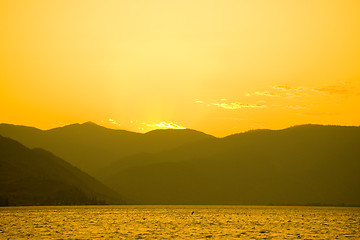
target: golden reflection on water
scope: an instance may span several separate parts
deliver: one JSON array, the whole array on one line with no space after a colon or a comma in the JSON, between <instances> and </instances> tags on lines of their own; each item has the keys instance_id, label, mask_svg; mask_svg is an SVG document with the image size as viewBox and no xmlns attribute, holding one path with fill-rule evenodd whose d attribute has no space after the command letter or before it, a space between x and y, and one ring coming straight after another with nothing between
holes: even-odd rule
<instances>
[{"instance_id":1,"label":"golden reflection on water","mask_svg":"<svg viewBox=\"0 0 360 240\"><path fill-rule=\"evenodd\" d=\"M234 239L238 238L245 239L360 239L360 208L328 207L272 207L250 206L67 206L63 207L8 207L0 208L0 239L17 239L21 238L36 239L136 239Z\"/></svg>"}]
</instances>

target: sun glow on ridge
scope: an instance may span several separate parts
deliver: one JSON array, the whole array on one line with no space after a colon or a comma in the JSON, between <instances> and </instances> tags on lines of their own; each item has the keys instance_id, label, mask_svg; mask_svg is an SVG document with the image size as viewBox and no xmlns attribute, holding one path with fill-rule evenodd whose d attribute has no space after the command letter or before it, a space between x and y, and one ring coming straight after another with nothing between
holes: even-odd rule
<instances>
[{"instance_id":1,"label":"sun glow on ridge","mask_svg":"<svg viewBox=\"0 0 360 240\"><path fill-rule=\"evenodd\" d=\"M172 122L167 122L163 121L159 123L153 125L153 127L163 128L172 129L186 129L186 128L182 126Z\"/></svg>"}]
</instances>

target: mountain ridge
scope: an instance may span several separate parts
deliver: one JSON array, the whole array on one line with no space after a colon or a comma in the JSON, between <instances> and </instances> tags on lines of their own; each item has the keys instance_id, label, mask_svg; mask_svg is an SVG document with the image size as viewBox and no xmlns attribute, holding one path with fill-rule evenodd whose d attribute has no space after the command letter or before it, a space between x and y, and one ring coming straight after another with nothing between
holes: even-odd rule
<instances>
[{"instance_id":1,"label":"mountain ridge","mask_svg":"<svg viewBox=\"0 0 360 240\"><path fill-rule=\"evenodd\" d=\"M295 126L279 130L260 129L231 135L223 138L216 138L194 130L159 130L144 134L131 134L118 136L116 131L100 130L102 134L92 135L85 131L70 131L65 134L48 135L41 131L29 131L36 134L23 139L39 144L44 148L53 152L51 148L69 155L75 159L82 159L85 166L94 166L92 174L107 185L123 194L135 204L207 204L314 205L360 205L360 192L356 186L360 185L360 177L358 173L360 166L360 127L356 126L317 125L309 124ZM12 132L21 135L23 128L14 128L18 130ZM0 134L5 130L0 126ZM106 161L112 157L112 161Z\"/></svg>"},{"instance_id":2,"label":"mountain ridge","mask_svg":"<svg viewBox=\"0 0 360 240\"><path fill-rule=\"evenodd\" d=\"M111 129L103 127L93 123L86 122L82 124L73 124L62 127L46 130L42 130L30 127L5 124L0 124L0 134L14 139L31 148L43 148L68 161L72 164L93 175L101 168L124 157L143 152L148 152L150 153L169 149L185 143L214 137L198 131L187 129L175 130L171 129L165 130L156 130L145 134L116 129Z\"/></svg>"},{"instance_id":3,"label":"mountain ridge","mask_svg":"<svg viewBox=\"0 0 360 240\"><path fill-rule=\"evenodd\" d=\"M118 194L87 174L81 171L67 162L57 157L48 151L41 149L30 149L12 139L4 137L0 135L0 176L0 201L1 205L53 205L96 204L114 203L123 204L124 202Z\"/></svg>"},{"instance_id":4,"label":"mountain ridge","mask_svg":"<svg viewBox=\"0 0 360 240\"><path fill-rule=\"evenodd\" d=\"M360 166L360 127L317 126L316 131L311 127L306 126L302 130L292 128L281 130L269 130L245 133L217 140L213 143L205 142L186 145L181 146L166 153L150 154L146 156L149 161L141 166L118 167L118 171L113 167L103 171L104 182L116 189L121 189L127 195L139 200L139 204L254 204L265 205L269 204L280 205L336 205L360 206L360 192L357 187L360 183L360 177L358 173ZM138 159L129 157L128 162L134 162ZM131 186L126 186L123 182L131 182Z\"/></svg>"}]
</instances>

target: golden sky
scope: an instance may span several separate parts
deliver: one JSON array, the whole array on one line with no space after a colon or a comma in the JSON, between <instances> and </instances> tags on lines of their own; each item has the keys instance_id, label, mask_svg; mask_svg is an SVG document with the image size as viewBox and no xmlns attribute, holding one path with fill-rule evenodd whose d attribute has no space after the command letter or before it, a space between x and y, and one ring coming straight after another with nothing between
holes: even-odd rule
<instances>
[{"instance_id":1,"label":"golden sky","mask_svg":"<svg viewBox=\"0 0 360 240\"><path fill-rule=\"evenodd\" d=\"M165 0L94 1L88 0L20 1L0 1L0 122L28 125L46 129L77 122L92 121L104 126L142 132L157 128L171 127L176 128L182 127L196 129L219 137L251 129L264 128L276 129L307 123L349 125L360 125L360 1L303 0L299 1L277 0L183 0L179 1Z\"/></svg>"}]
</instances>

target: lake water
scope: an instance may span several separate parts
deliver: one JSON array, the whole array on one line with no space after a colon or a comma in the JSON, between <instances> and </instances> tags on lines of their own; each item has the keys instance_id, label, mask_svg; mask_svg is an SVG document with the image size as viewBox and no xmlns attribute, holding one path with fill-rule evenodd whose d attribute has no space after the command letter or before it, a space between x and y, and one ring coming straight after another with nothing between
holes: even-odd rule
<instances>
[{"instance_id":1,"label":"lake water","mask_svg":"<svg viewBox=\"0 0 360 240\"><path fill-rule=\"evenodd\" d=\"M72 206L60 207L8 207L0 208L0 239L17 239L21 238L36 239L164 239L172 238L177 239L360 239L360 208L330 207L273 207L251 206Z\"/></svg>"}]
</instances>

